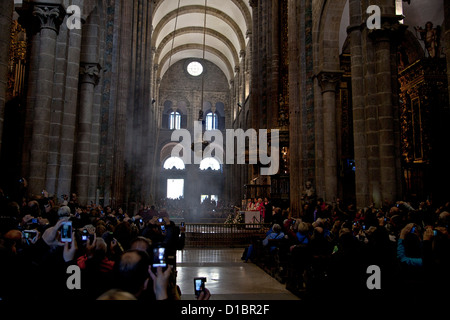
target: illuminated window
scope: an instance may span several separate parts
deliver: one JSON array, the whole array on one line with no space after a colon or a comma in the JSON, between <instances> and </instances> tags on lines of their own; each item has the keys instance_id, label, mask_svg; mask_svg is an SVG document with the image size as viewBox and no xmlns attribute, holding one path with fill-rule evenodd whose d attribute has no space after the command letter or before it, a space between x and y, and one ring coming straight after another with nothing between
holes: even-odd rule
<instances>
[{"instance_id":1,"label":"illuminated window","mask_svg":"<svg viewBox=\"0 0 450 320\"><path fill-rule=\"evenodd\" d=\"M215 171L220 170L221 167L219 161L213 158L206 158L202 160L200 164L200 170L206 170L211 169Z\"/></svg>"},{"instance_id":2,"label":"illuminated window","mask_svg":"<svg viewBox=\"0 0 450 320\"><path fill-rule=\"evenodd\" d=\"M167 198L170 199L180 199L184 197L184 179L168 179L167 182Z\"/></svg>"},{"instance_id":3,"label":"illuminated window","mask_svg":"<svg viewBox=\"0 0 450 320\"><path fill-rule=\"evenodd\" d=\"M164 169L168 170L175 169L179 170L183 170L185 169L185 165L182 159L177 157L171 157L164 162Z\"/></svg>"},{"instance_id":4,"label":"illuminated window","mask_svg":"<svg viewBox=\"0 0 450 320\"><path fill-rule=\"evenodd\" d=\"M201 75L203 72L203 67L201 63L195 61L188 64L190 65L187 66L187 70L189 74L196 77Z\"/></svg>"},{"instance_id":5,"label":"illuminated window","mask_svg":"<svg viewBox=\"0 0 450 320\"><path fill-rule=\"evenodd\" d=\"M206 115L206 130L217 130L218 128L218 118L217 114L211 112Z\"/></svg>"},{"instance_id":6,"label":"illuminated window","mask_svg":"<svg viewBox=\"0 0 450 320\"><path fill-rule=\"evenodd\" d=\"M170 114L169 121L169 129L172 130L180 130L181 126L181 114L178 112L173 112Z\"/></svg>"},{"instance_id":7,"label":"illuminated window","mask_svg":"<svg viewBox=\"0 0 450 320\"><path fill-rule=\"evenodd\" d=\"M215 201L217 205L218 199L218 195L201 195L201 203L204 203L205 201L210 202Z\"/></svg>"}]
</instances>

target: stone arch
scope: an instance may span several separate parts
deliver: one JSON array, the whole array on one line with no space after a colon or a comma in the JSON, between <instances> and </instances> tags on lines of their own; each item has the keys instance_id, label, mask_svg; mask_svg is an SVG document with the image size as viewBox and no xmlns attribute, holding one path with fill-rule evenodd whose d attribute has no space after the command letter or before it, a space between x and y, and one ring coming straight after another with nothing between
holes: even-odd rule
<instances>
[{"instance_id":1,"label":"stone arch","mask_svg":"<svg viewBox=\"0 0 450 320\"><path fill-rule=\"evenodd\" d=\"M339 43L339 34L341 21L347 0L321 0L313 4L313 30L313 42L315 45L314 51L315 55L315 59L316 73L324 70L333 71L339 70L339 56L340 52Z\"/></svg>"},{"instance_id":2,"label":"stone arch","mask_svg":"<svg viewBox=\"0 0 450 320\"><path fill-rule=\"evenodd\" d=\"M244 0L231 0L232 3L237 7L238 7L245 20L247 30L252 30L253 23L252 20L252 16L250 11L248 7L245 3ZM153 13L154 13L158 10L160 6L165 0L157 0L156 3Z\"/></svg>"},{"instance_id":3,"label":"stone arch","mask_svg":"<svg viewBox=\"0 0 450 320\"><path fill-rule=\"evenodd\" d=\"M209 28L197 27L185 27L187 28L182 28L168 34L161 42L156 50L155 57L155 61L160 61L160 55L165 46L166 46L172 42L175 33L175 37L187 34L195 33L199 34L203 34L205 31L207 36L208 35L213 37L223 42L233 55L233 61L235 65L239 65L239 57L235 47L232 43L226 36L219 32L213 29Z\"/></svg>"},{"instance_id":4,"label":"stone arch","mask_svg":"<svg viewBox=\"0 0 450 320\"><path fill-rule=\"evenodd\" d=\"M168 52L161 60L159 64L160 68L158 69L158 73L157 78L161 78L164 76L163 71L164 67L169 61L170 57L180 52L188 50L194 50L203 51L203 45L199 44L186 44L181 46L174 48L172 52ZM226 68L226 70L221 70L225 73L226 71L229 79L233 78L233 69L230 63L224 54L215 48L209 46L205 46L205 51L211 53L216 56L222 61ZM167 67L165 71L169 70Z\"/></svg>"},{"instance_id":5,"label":"stone arch","mask_svg":"<svg viewBox=\"0 0 450 320\"><path fill-rule=\"evenodd\" d=\"M174 10L166 15L164 17L157 25L154 30L152 46L156 46L156 43L163 28L167 23L176 18L177 14L178 16L195 13L200 13L204 14L205 10L204 6L198 5L192 5L190 6L181 7L178 13L178 10ZM222 20L231 27L235 34L238 38L241 50L244 50L246 46L245 43L245 37L241 30L239 26L232 18L222 11L211 7L207 7L205 12L209 15L213 16Z\"/></svg>"},{"instance_id":6,"label":"stone arch","mask_svg":"<svg viewBox=\"0 0 450 320\"><path fill-rule=\"evenodd\" d=\"M159 157L160 163L161 167L167 159L171 157L171 153L173 149L178 143L179 142L165 142L167 143L163 143L161 148L160 149Z\"/></svg>"}]
</instances>

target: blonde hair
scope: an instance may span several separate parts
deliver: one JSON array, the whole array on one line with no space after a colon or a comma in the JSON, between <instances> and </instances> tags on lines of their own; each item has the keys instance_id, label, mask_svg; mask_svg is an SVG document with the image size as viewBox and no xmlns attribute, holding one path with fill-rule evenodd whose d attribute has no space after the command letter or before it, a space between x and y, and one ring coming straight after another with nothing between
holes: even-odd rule
<instances>
[{"instance_id":1,"label":"blonde hair","mask_svg":"<svg viewBox=\"0 0 450 320\"><path fill-rule=\"evenodd\" d=\"M308 224L304 222L301 222L298 224L297 231L302 234L307 234L309 230L309 226Z\"/></svg>"},{"instance_id":2,"label":"blonde hair","mask_svg":"<svg viewBox=\"0 0 450 320\"><path fill-rule=\"evenodd\" d=\"M137 300L135 296L130 293L120 290L116 289L112 289L104 293L96 299L98 300L107 301L117 300L121 301L132 300Z\"/></svg>"}]
</instances>

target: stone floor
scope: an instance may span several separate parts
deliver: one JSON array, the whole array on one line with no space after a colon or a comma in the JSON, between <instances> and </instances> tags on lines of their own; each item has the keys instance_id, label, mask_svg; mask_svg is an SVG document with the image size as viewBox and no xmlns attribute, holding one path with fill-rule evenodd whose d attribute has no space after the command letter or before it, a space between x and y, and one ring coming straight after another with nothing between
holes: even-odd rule
<instances>
[{"instance_id":1,"label":"stone floor","mask_svg":"<svg viewBox=\"0 0 450 320\"><path fill-rule=\"evenodd\" d=\"M284 288L286 286L280 283L258 267L251 263L245 263L240 259L244 249L238 249L186 249L178 252L177 256L178 284L181 288L183 300L191 300L195 299L194 294L193 279L196 277L207 277L206 287L211 291L211 300L296 300L300 299Z\"/></svg>"}]
</instances>

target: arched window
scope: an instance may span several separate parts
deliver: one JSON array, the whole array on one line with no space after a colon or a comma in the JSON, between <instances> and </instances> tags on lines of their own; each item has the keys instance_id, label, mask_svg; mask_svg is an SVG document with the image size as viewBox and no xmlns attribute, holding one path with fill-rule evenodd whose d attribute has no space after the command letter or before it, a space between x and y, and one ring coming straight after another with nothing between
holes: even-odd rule
<instances>
[{"instance_id":1,"label":"arched window","mask_svg":"<svg viewBox=\"0 0 450 320\"><path fill-rule=\"evenodd\" d=\"M182 159L177 157L169 157L164 163L164 164L163 168L166 170L170 170L174 169L179 170L183 170L185 169L185 165Z\"/></svg>"},{"instance_id":2,"label":"arched window","mask_svg":"<svg viewBox=\"0 0 450 320\"><path fill-rule=\"evenodd\" d=\"M211 112L206 115L206 130L217 130L218 128L218 117L216 113L213 113Z\"/></svg>"},{"instance_id":3,"label":"arched window","mask_svg":"<svg viewBox=\"0 0 450 320\"><path fill-rule=\"evenodd\" d=\"M169 129L172 130L180 130L181 128L181 114L178 112L174 112L171 112L169 118Z\"/></svg>"},{"instance_id":4,"label":"arched window","mask_svg":"<svg viewBox=\"0 0 450 320\"><path fill-rule=\"evenodd\" d=\"M206 170L211 169L215 171L217 171L221 169L221 167L220 163L217 159L209 157L202 160L200 164L200 170Z\"/></svg>"}]
</instances>

